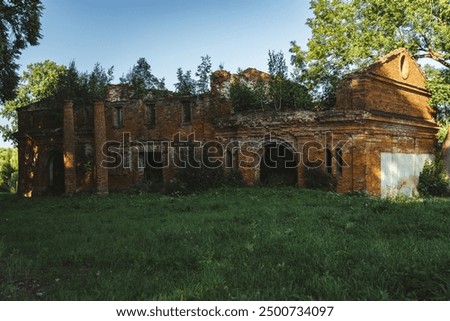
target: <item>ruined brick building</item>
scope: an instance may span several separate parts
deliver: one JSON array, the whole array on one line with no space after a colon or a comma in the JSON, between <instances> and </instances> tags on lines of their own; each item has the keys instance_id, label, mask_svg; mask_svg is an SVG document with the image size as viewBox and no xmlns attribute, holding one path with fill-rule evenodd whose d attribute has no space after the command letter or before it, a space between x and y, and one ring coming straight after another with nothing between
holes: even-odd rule
<instances>
[{"instance_id":1,"label":"ruined brick building","mask_svg":"<svg viewBox=\"0 0 450 321\"><path fill-rule=\"evenodd\" d=\"M247 184L269 181L279 173L287 184L303 186L305 165L318 167L336 178L338 192L366 191L371 194L383 196L399 192L409 195L414 194L420 172L426 159L430 159L435 151L437 126L434 120L434 113L428 102L430 96L425 86L425 78L419 67L406 50L398 49L366 68L342 79L337 91L336 108L326 111L282 111L234 112L227 95L227 89L234 76L224 70L213 73L210 93L198 96L171 96L160 99L130 99L124 86L117 85L108 87L106 99L91 106L78 106L67 100L63 106L51 106L42 101L19 110L19 193L28 196L52 193L98 192L121 191L143 180L151 180L163 185L171 180L184 146L204 147L213 156L211 164L222 167L225 171L231 169L239 170ZM258 71L250 69L240 76L251 78Z\"/></svg>"}]
</instances>

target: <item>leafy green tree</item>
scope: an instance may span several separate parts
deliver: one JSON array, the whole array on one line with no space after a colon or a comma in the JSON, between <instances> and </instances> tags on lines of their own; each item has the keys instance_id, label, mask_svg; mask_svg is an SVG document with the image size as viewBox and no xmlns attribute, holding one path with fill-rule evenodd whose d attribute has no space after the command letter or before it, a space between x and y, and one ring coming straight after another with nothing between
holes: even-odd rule
<instances>
[{"instance_id":1,"label":"leafy green tree","mask_svg":"<svg viewBox=\"0 0 450 321\"><path fill-rule=\"evenodd\" d=\"M307 67L306 58L307 52L302 50L298 44L294 41L291 41L291 48L288 50L291 54L291 65L294 69L291 75L293 80L299 83L303 83L307 80L306 76L307 72Z\"/></svg>"},{"instance_id":2,"label":"leafy green tree","mask_svg":"<svg viewBox=\"0 0 450 321\"><path fill-rule=\"evenodd\" d=\"M0 190L2 188L11 192L16 192L17 187L18 169L18 152L16 148L0 148Z\"/></svg>"},{"instance_id":3,"label":"leafy green tree","mask_svg":"<svg viewBox=\"0 0 450 321\"><path fill-rule=\"evenodd\" d=\"M0 111L0 115L6 118L10 123L0 127L0 130L6 140L14 141L13 135L17 130L17 117L16 110L38 101L48 98L60 105L64 99L72 99L77 104L90 104L104 96L104 92L106 85L112 81L113 75L113 66L107 72L97 63L94 67L92 72L81 73L77 69L74 62L70 63L69 67L47 60L43 62L31 64L27 66L27 70L23 72L20 83L18 87L16 99L5 102L4 108Z\"/></svg>"},{"instance_id":4,"label":"leafy green tree","mask_svg":"<svg viewBox=\"0 0 450 321\"><path fill-rule=\"evenodd\" d=\"M245 82L239 78L231 84L229 93L231 102L233 106L235 111L256 110L260 106L259 102L260 102L261 97L258 97L258 93L251 87Z\"/></svg>"},{"instance_id":5,"label":"leafy green tree","mask_svg":"<svg viewBox=\"0 0 450 321\"><path fill-rule=\"evenodd\" d=\"M13 99L15 95L15 90L19 81L19 76L17 73L19 66L16 62L22 51L29 45L33 46L38 45L38 40L42 37L40 33L41 26L40 19L42 14L43 8L40 0L0 0L0 103Z\"/></svg>"},{"instance_id":6,"label":"leafy green tree","mask_svg":"<svg viewBox=\"0 0 450 321\"><path fill-rule=\"evenodd\" d=\"M450 69L438 69L427 64L424 68L425 75L428 77L427 86L431 93L432 97L430 102L435 108L437 112L437 118L442 124L446 123L447 127L449 125L450 111Z\"/></svg>"},{"instance_id":7,"label":"leafy green tree","mask_svg":"<svg viewBox=\"0 0 450 321\"><path fill-rule=\"evenodd\" d=\"M126 76L120 78L121 83L130 85L134 92L133 98L143 98L151 92L158 91L166 91L164 78L159 79L155 76L152 73L150 64L147 62L145 58L139 58L136 65L133 66Z\"/></svg>"},{"instance_id":8,"label":"leafy green tree","mask_svg":"<svg viewBox=\"0 0 450 321\"><path fill-rule=\"evenodd\" d=\"M269 87L267 83L267 81L265 81L261 78L258 78L254 84L253 85L253 99L257 99L256 100L259 104L258 108L259 107L262 111L263 110L267 109L270 102Z\"/></svg>"},{"instance_id":9,"label":"leafy green tree","mask_svg":"<svg viewBox=\"0 0 450 321\"><path fill-rule=\"evenodd\" d=\"M87 88L87 92L90 97L95 100L99 100L104 98L105 93L105 89L108 84L110 84L114 77L113 74L114 70L113 66L106 70L98 63L95 63L93 70L89 73L87 72L80 75L85 87Z\"/></svg>"},{"instance_id":10,"label":"leafy green tree","mask_svg":"<svg viewBox=\"0 0 450 321\"><path fill-rule=\"evenodd\" d=\"M17 95L15 99L6 101L3 108L0 111L0 115L7 119L10 123L0 127L0 130L6 140L13 140L13 135L17 130L17 120L16 109L20 108L51 96L55 94L59 90L62 79L67 72L67 68L54 62L48 60L41 63L36 63L28 65L26 70L23 72L17 92Z\"/></svg>"},{"instance_id":11,"label":"leafy green tree","mask_svg":"<svg viewBox=\"0 0 450 321\"><path fill-rule=\"evenodd\" d=\"M175 88L177 93L181 95L192 95L196 93L196 89L197 85L196 81L192 78L190 69L184 73L182 69L183 68L178 68L177 71L177 78L178 82L174 85Z\"/></svg>"},{"instance_id":12,"label":"leafy green tree","mask_svg":"<svg viewBox=\"0 0 450 321\"><path fill-rule=\"evenodd\" d=\"M336 82L343 74L364 66L372 62L378 57L388 53L396 48L403 47L407 48L416 59L431 58L441 65L446 71L450 66L450 2L437 0L419 0L401 1L379 0L310 0L311 8L314 14L314 18L308 19L307 24L312 29L312 35L308 43L308 51L306 57L308 64L308 75L316 89L316 93L332 96Z\"/></svg>"},{"instance_id":13,"label":"leafy green tree","mask_svg":"<svg viewBox=\"0 0 450 321\"><path fill-rule=\"evenodd\" d=\"M284 55L281 51L277 53L273 51L269 51L268 67L270 76L269 85L270 91L274 105L275 110L280 110L283 106L284 101L286 97L287 93L286 89L288 73L288 68L285 60Z\"/></svg>"},{"instance_id":14,"label":"leafy green tree","mask_svg":"<svg viewBox=\"0 0 450 321\"><path fill-rule=\"evenodd\" d=\"M288 109L310 109L312 105L312 99L306 86L305 85L306 65L303 58L299 53L291 57L291 62L294 66L294 71L291 76L291 78L288 77L288 69L284 55L281 51L277 53L273 51L269 51L269 59L268 64L270 77L269 82L270 99L274 106L275 110L279 110L283 108Z\"/></svg>"},{"instance_id":15,"label":"leafy green tree","mask_svg":"<svg viewBox=\"0 0 450 321\"><path fill-rule=\"evenodd\" d=\"M278 111L282 109L290 110L294 109L303 110L312 108L312 98L306 86L303 84L304 80L300 75L303 71L299 70L290 77L288 75L288 69L284 55L281 51L277 53L273 51L269 51L269 58L268 63L270 76L267 80L262 77L255 79L246 79L244 72L238 68L238 77L233 80L230 86L229 97L235 111L275 110Z\"/></svg>"},{"instance_id":16,"label":"leafy green tree","mask_svg":"<svg viewBox=\"0 0 450 321\"><path fill-rule=\"evenodd\" d=\"M294 80L287 80L285 85L285 89L287 93L285 100L285 104L286 108L298 110L307 110L312 109L313 105L313 101L311 96L307 88L301 83L297 82Z\"/></svg>"},{"instance_id":17,"label":"leafy green tree","mask_svg":"<svg viewBox=\"0 0 450 321\"><path fill-rule=\"evenodd\" d=\"M201 94L205 93L209 91L211 72L212 74L212 68L211 57L207 55L201 57L202 62L201 63L197 68L196 77L200 77L196 83L197 89L197 93Z\"/></svg>"},{"instance_id":18,"label":"leafy green tree","mask_svg":"<svg viewBox=\"0 0 450 321\"><path fill-rule=\"evenodd\" d=\"M95 64L91 72L79 72L74 61L71 61L66 71L61 78L58 88L54 93L55 99L61 102L64 100L69 99L73 100L75 104L91 104L96 101L100 100L104 98L106 86L113 80L113 73L114 67L110 67L107 71L98 63Z\"/></svg>"}]
</instances>

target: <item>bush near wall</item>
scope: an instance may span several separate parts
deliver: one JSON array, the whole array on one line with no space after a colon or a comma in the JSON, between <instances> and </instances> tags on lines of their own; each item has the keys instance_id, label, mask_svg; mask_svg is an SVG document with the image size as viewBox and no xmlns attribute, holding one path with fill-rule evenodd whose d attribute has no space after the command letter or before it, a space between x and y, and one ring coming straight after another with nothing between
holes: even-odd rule
<instances>
[{"instance_id":1,"label":"bush near wall","mask_svg":"<svg viewBox=\"0 0 450 321\"><path fill-rule=\"evenodd\" d=\"M311 95L308 92L307 88L303 85L287 79L280 79L276 81L265 83L261 78L259 80L252 82L237 81L230 85L230 99L233 107L236 112L247 111L262 111L273 110L277 111L284 110L309 110L313 109L313 103Z\"/></svg>"},{"instance_id":2,"label":"bush near wall","mask_svg":"<svg viewBox=\"0 0 450 321\"><path fill-rule=\"evenodd\" d=\"M313 167L305 166L304 169L305 188L317 189L327 191L336 191L337 182L336 178L329 174L323 171L323 169L318 167Z\"/></svg>"},{"instance_id":3,"label":"bush near wall","mask_svg":"<svg viewBox=\"0 0 450 321\"><path fill-rule=\"evenodd\" d=\"M445 166L442 160L437 158L431 162L427 161L425 164L423 169L419 176L418 190L422 196L450 196L450 180L447 176Z\"/></svg>"},{"instance_id":4,"label":"bush near wall","mask_svg":"<svg viewBox=\"0 0 450 321\"><path fill-rule=\"evenodd\" d=\"M18 175L18 152L16 148L0 148L0 190L7 192L15 193L17 191Z\"/></svg>"}]
</instances>

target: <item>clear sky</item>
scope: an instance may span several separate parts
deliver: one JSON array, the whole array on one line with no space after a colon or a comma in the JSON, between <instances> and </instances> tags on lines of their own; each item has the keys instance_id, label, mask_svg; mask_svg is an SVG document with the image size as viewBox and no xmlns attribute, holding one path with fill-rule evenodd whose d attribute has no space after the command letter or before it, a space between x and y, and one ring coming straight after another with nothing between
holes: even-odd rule
<instances>
[{"instance_id":1,"label":"clear sky","mask_svg":"<svg viewBox=\"0 0 450 321\"><path fill-rule=\"evenodd\" d=\"M30 63L41 62L48 59L67 66L73 59L79 71L90 71L97 61L106 69L114 65L115 82L133 66L140 57L145 57L151 66L153 74L159 78L165 77L167 89L173 89L173 85L176 81L176 71L178 67L194 72L201 61L200 57L207 54L212 57L213 69L218 69L219 64L223 64L225 69L234 72L239 68L253 67L262 70L267 70L268 50L283 51L288 62L290 42L294 40L304 48L311 31L305 24L307 18L312 16L308 0L119 0L43 0L44 10L42 18L42 38L39 45L24 50L19 61L22 71ZM0 147L10 145L0 139Z\"/></svg>"}]
</instances>

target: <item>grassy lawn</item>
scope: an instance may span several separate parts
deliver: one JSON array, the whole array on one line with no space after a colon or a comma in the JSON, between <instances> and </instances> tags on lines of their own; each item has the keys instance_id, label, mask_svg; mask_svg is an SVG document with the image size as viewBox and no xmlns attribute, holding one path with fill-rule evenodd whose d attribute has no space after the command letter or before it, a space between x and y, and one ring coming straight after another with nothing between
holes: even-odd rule
<instances>
[{"instance_id":1,"label":"grassy lawn","mask_svg":"<svg viewBox=\"0 0 450 321\"><path fill-rule=\"evenodd\" d=\"M295 188L225 188L185 197L173 197L156 194L136 195L116 194L103 197L91 195L22 199L0 193L0 300L409 300L450 300L450 199L383 200L361 196L347 196Z\"/></svg>"}]
</instances>

